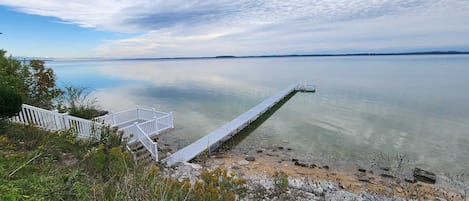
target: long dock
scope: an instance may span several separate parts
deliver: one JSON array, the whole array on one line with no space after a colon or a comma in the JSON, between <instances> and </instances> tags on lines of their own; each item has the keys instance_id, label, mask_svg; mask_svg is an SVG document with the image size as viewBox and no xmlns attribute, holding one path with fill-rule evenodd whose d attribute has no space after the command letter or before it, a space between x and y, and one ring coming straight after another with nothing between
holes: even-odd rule
<instances>
[{"instance_id":1,"label":"long dock","mask_svg":"<svg viewBox=\"0 0 469 201\"><path fill-rule=\"evenodd\" d=\"M288 96L298 91L305 92L314 92L315 90L314 85L300 84L292 84L285 89L280 91L252 108L216 130L213 131L191 144L179 150L162 161L168 165L172 165L178 162L186 162L194 158L217 143L225 141L235 135L244 128L250 124Z\"/></svg>"}]
</instances>

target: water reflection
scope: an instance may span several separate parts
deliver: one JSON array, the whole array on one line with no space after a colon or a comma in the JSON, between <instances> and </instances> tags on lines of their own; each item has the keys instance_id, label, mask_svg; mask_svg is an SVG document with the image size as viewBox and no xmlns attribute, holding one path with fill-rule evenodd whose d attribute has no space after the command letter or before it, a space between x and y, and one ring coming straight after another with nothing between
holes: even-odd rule
<instances>
[{"instance_id":1,"label":"water reflection","mask_svg":"<svg viewBox=\"0 0 469 201\"><path fill-rule=\"evenodd\" d=\"M106 109L116 111L139 105L166 111L175 111L176 129L171 135L183 146L217 128L276 92L292 83L306 80L319 86L316 94L297 94L288 102L241 142L235 149L249 148L262 146L267 147L282 143L295 148L297 154L320 156L324 155L339 161L367 161L371 153L380 151L406 153L419 165L432 169L442 168L454 171L460 171L469 166L469 95L466 91L469 87L469 70L466 66L469 60L467 56L390 56L384 57L285 58L142 61L82 62L54 62L50 63L58 75L59 81L95 88L94 94Z\"/></svg>"}]
</instances>

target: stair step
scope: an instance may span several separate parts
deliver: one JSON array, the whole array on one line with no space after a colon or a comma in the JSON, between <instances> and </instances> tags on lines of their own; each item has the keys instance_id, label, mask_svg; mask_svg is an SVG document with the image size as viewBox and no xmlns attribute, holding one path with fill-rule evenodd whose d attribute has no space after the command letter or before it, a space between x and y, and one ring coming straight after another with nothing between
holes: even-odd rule
<instances>
[{"instance_id":1,"label":"stair step","mask_svg":"<svg viewBox=\"0 0 469 201\"><path fill-rule=\"evenodd\" d=\"M141 165L147 165L152 164L156 162L153 158L151 154L141 142L137 140L133 140L127 143L128 148L131 150L135 163ZM152 138L153 141L156 141L158 137L154 136Z\"/></svg>"},{"instance_id":2,"label":"stair step","mask_svg":"<svg viewBox=\"0 0 469 201\"><path fill-rule=\"evenodd\" d=\"M143 160L149 159L151 160L153 159L151 155L149 154L145 154L137 156L134 158L138 161L136 162L139 162Z\"/></svg>"}]
</instances>

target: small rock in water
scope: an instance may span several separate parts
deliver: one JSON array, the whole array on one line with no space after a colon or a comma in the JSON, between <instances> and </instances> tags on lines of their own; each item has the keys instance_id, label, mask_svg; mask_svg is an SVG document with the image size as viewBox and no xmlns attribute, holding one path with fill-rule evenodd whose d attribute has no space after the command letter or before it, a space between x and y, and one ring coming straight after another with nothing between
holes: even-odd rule
<instances>
[{"instance_id":1,"label":"small rock in water","mask_svg":"<svg viewBox=\"0 0 469 201\"><path fill-rule=\"evenodd\" d=\"M300 162L301 161L296 161L295 160L294 165L302 167L308 167L310 166L306 163Z\"/></svg>"},{"instance_id":2,"label":"small rock in water","mask_svg":"<svg viewBox=\"0 0 469 201\"><path fill-rule=\"evenodd\" d=\"M413 175L404 175L404 181L410 183L416 183L417 181Z\"/></svg>"},{"instance_id":3,"label":"small rock in water","mask_svg":"<svg viewBox=\"0 0 469 201\"><path fill-rule=\"evenodd\" d=\"M327 165L323 166L324 169L329 170L329 166Z\"/></svg>"},{"instance_id":4,"label":"small rock in water","mask_svg":"<svg viewBox=\"0 0 469 201\"><path fill-rule=\"evenodd\" d=\"M357 168L359 172L366 172L366 169L360 166L357 167Z\"/></svg>"},{"instance_id":5,"label":"small rock in water","mask_svg":"<svg viewBox=\"0 0 469 201\"><path fill-rule=\"evenodd\" d=\"M369 182L370 181L368 176L364 175L363 175L359 177L358 180L364 182Z\"/></svg>"},{"instance_id":6,"label":"small rock in water","mask_svg":"<svg viewBox=\"0 0 469 201\"><path fill-rule=\"evenodd\" d=\"M264 151L262 150L258 149L260 150L256 150L256 153L262 153Z\"/></svg>"},{"instance_id":7,"label":"small rock in water","mask_svg":"<svg viewBox=\"0 0 469 201\"><path fill-rule=\"evenodd\" d=\"M272 154L268 153L265 155L273 157L279 157L279 155L277 154Z\"/></svg>"},{"instance_id":8,"label":"small rock in water","mask_svg":"<svg viewBox=\"0 0 469 201\"><path fill-rule=\"evenodd\" d=\"M387 173L384 173L380 174L381 177L386 178L394 178L394 176L390 174Z\"/></svg>"},{"instance_id":9,"label":"small rock in water","mask_svg":"<svg viewBox=\"0 0 469 201\"><path fill-rule=\"evenodd\" d=\"M390 169L390 167L387 167L381 166L380 169L385 171L389 171Z\"/></svg>"},{"instance_id":10,"label":"small rock in water","mask_svg":"<svg viewBox=\"0 0 469 201\"><path fill-rule=\"evenodd\" d=\"M424 170L419 168L415 168L413 174L413 175L417 181L420 181L425 183L434 184L436 183L436 177L435 173Z\"/></svg>"},{"instance_id":11,"label":"small rock in water","mask_svg":"<svg viewBox=\"0 0 469 201\"><path fill-rule=\"evenodd\" d=\"M288 151L292 151L294 149L290 148L287 148Z\"/></svg>"},{"instance_id":12,"label":"small rock in water","mask_svg":"<svg viewBox=\"0 0 469 201\"><path fill-rule=\"evenodd\" d=\"M247 161L255 161L255 157L251 156L249 156L244 159Z\"/></svg>"},{"instance_id":13,"label":"small rock in water","mask_svg":"<svg viewBox=\"0 0 469 201\"><path fill-rule=\"evenodd\" d=\"M285 148L283 146L279 146L278 148L279 150L283 150Z\"/></svg>"},{"instance_id":14,"label":"small rock in water","mask_svg":"<svg viewBox=\"0 0 469 201\"><path fill-rule=\"evenodd\" d=\"M298 162L299 160L295 158L294 158L290 161L294 162Z\"/></svg>"}]
</instances>

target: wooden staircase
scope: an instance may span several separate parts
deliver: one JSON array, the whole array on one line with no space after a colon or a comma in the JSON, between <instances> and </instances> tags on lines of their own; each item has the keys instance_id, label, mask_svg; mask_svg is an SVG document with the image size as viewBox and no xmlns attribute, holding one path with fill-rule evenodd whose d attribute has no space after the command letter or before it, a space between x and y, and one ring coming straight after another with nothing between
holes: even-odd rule
<instances>
[{"instance_id":1,"label":"wooden staircase","mask_svg":"<svg viewBox=\"0 0 469 201\"><path fill-rule=\"evenodd\" d=\"M127 144L127 147L133 156L133 157L135 164L140 166L140 165L144 166L156 163L158 161L155 161L151 154L144 146L140 141L134 141L134 142Z\"/></svg>"}]
</instances>

